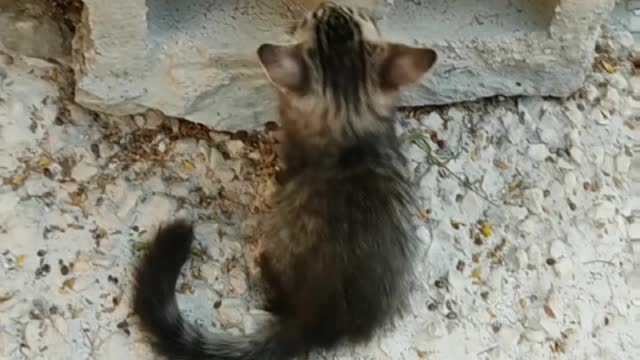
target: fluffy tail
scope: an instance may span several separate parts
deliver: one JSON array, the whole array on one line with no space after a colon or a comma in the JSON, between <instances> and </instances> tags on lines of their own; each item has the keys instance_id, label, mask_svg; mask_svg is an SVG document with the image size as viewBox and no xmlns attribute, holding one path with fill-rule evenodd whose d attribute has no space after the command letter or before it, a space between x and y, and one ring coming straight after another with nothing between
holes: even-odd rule
<instances>
[{"instance_id":1,"label":"fluffy tail","mask_svg":"<svg viewBox=\"0 0 640 360\"><path fill-rule=\"evenodd\" d=\"M150 249L143 259L137 271L137 281L134 298L134 310L139 315L142 325L153 337L155 350L172 359L190 360L201 359L230 360L283 360L292 358L295 354L295 344L279 324L247 336L233 336L226 334L215 334L204 332L184 319L178 308L175 295L175 287L181 268L190 255L193 238L193 226L185 221L178 221L161 229Z\"/></svg>"}]
</instances>

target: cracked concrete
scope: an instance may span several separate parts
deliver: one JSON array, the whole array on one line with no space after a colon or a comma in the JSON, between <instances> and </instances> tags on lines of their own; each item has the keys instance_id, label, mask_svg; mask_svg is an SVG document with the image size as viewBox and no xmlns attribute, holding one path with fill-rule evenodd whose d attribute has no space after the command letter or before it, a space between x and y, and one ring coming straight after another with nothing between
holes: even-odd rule
<instances>
[{"instance_id":1,"label":"cracked concrete","mask_svg":"<svg viewBox=\"0 0 640 360\"><path fill-rule=\"evenodd\" d=\"M417 134L423 142L405 144L423 208L415 217L416 230L424 245L417 270L418 278L408 316L380 333L370 344L308 356L312 359L344 358L363 359L640 359L639 325L640 321L640 200L640 77L620 39L628 39L628 34L613 33L599 41L599 54L583 88L564 100L536 97L496 98L447 106L416 109L398 115L398 132ZM276 185L273 179L277 131L224 134L153 111L126 117L93 113L68 100L62 81L65 73L56 65L29 57L0 54L0 312L0 357L8 359L150 359L155 358L130 312L131 274L136 259L160 223L182 215L197 219L197 246L176 288L181 308L202 327L239 333L252 331L265 318L250 275L253 215L264 210L264 201Z\"/></svg>"}]
</instances>

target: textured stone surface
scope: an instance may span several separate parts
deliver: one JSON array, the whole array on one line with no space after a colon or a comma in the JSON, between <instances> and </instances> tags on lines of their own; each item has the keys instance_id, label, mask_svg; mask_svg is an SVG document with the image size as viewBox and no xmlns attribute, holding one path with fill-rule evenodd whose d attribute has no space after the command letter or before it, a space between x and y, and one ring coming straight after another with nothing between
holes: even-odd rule
<instances>
[{"instance_id":1,"label":"textured stone surface","mask_svg":"<svg viewBox=\"0 0 640 360\"><path fill-rule=\"evenodd\" d=\"M574 96L561 100L531 97L473 102L397 114L399 133L423 134L430 150L405 142L421 211L415 213L416 235L422 240L410 308L403 319L380 331L369 344L309 355L310 360L341 359L411 360L440 359L516 360L587 359L640 359L640 345L637 340L640 305L640 119L638 76L632 76L632 65L622 48L606 38L600 41L597 63L606 58L616 70L610 74L598 65L587 77L587 85ZM0 359L157 359L131 310L132 275L138 258L160 224L182 216L196 221L194 255L184 268L177 285L177 302L187 318L205 329L236 334L252 332L270 317L261 308L259 285L251 278L252 215L266 210L265 201L274 188L272 132L221 134L152 112L122 117L89 112L64 98L67 89L52 79L59 67L46 62L0 53ZM614 88L618 93L620 108L607 111L602 102ZM573 159L568 149L582 156Z\"/></svg>"},{"instance_id":2,"label":"textured stone surface","mask_svg":"<svg viewBox=\"0 0 640 360\"><path fill-rule=\"evenodd\" d=\"M226 130L253 128L273 119L274 96L256 61L255 50L260 43L286 41L284 28L306 8L312 8L318 0L207 1L137 0L87 0L75 44L74 59L77 81L77 101L92 108L118 114L128 114L150 108ZM441 104L497 95L544 95L567 96L581 85L591 64L595 40L615 0L468 0L444 1L341 0L342 2L370 8L379 17L382 31L392 39L408 43L433 46L441 52L440 62L423 84L407 92L403 100L405 105Z\"/></svg>"}]
</instances>

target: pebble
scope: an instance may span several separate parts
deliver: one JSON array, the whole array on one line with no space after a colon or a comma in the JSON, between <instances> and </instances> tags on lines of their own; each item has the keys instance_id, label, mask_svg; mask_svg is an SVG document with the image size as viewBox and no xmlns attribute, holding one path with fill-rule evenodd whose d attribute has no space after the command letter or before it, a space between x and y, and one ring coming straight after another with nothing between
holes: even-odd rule
<instances>
[{"instance_id":1,"label":"pebble","mask_svg":"<svg viewBox=\"0 0 640 360\"><path fill-rule=\"evenodd\" d=\"M570 190L575 189L577 185L577 178L575 172L568 172L564 174L563 182L565 187Z\"/></svg>"},{"instance_id":2,"label":"pebble","mask_svg":"<svg viewBox=\"0 0 640 360\"><path fill-rule=\"evenodd\" d=\"M133 119L136 125L140 128L144 128L145 126L145 118L141 115L138 114L133 116Z\"/></svg>"},{"instance_id":3,"label":"pebble","mask_svg":"<svg viewBox=\"0 0 640 360\"><path fill-rule=\"evenodd\" d=\"M527 255L530 263L534 265L542 264L543 260L542 253L540 249L537 245L534 244L529 246L527 250Z\"/></svg>"},{"instance_id":4,"label":"pebble","mask_svg":"<svg viewBox=\"0 0 640 360\"><path fill-rule=\"evenodd\" d=\"M623 92L627 89L629 84L626 78L619 72L614 73L608 76L609 83L616 89Z\"/></svg>"},{"instance_id":5,"label":"pebble","mask_svg":"<svg viewBox=\"0 0 640 360\"><path fill-rule=\"evenodd\" d=\"M145 115L146 119L145 124L145 128L150 129L156 129L162 124L164 119L164 115L161 112L152 110L148 111Z\"/></svg>"},{"instance_id":6,"label":"pebble","mask_svg":"<svg viewBox=\"0 0 640 360\"><path fill-rule=\"evenodd\" d=\"M605 97L601 102L601 104L604 108L610 112L615 112L619 108L620 102L620 96L618 90L611 86L607 87L607 93Z\"/></svg>"},{"instance_id":7,"label":"pebble","mask_svg":"<svg viewBox=\"0 0 640 360\"><path fill-rule=\"evenodd\" d=\"M515 269L520 270L524 270L528 264L529 262L528 256L526 251L522 248L518 248L517 250L513 252L512 259L511 259Z\"/></svg>"},{"instance_id":8,"label":"pebble","mask_svg":"<svg viewBox=\"0 0 640 360\"><path fill-rule=\"evenodd\" d=\"M543 161L547 158L550 154L546 145L544 144L533 144L535 145L530 145L528 149L528 156L533 160L538 162Z\"/></svg>"},{"instance_id":9,"label":"pebble","mask_svg":"<svg viewBox=\"0 0 640 360\"><path fill-rule=\"evenodd\" d=\"M561 241L560 240L556 240L551 243L549 251L549 255L551 258L558 259L564 257L566 254L566 248L565 244Z\"/></svg>"},{"instance_id":10,"label":"pebble","mask_svg":"<svg viewBox=\"0 0 640 360\"><path fill-rule=\"evenodd\" d=\"M40 338L39 332L40 334L41 320L31 320L27 322L27 323L24 329L24 339L27 346L32 349L37 349Z\"/></svg>"},{"instance_id":11,"label":"pebble","mask_svg":"<svg viewBox=\"0 0 640 360\"><path fill-rule=\"evenodd\" d=\"M222 324L226 327L241 327L243 324L243 319L244 315L247 311L247 304L244 300L238 299L228 298L223 300L218 310L219 318Z\"/></svg>"},{"instance_id":12,"label":"pebble","mask_svg":"<svg viewBox=\"0 0 640 360\"><path fill-rule=\"evenodd\" d=\"M610 122L609 121L603 114L601 109L599 108L594 108L590 114L590 118L597 124L602 125L606 125Z\"/></svg>"},{"instance_id":13,"label":"pebble","mask_svg":"<svg viewBox=\"0 0 640 360\"><path fill-rule=\"evenodd\" d=\"M62 316L56 314L51 316L50 320L51 318L52 325L54 328L60 335L65 336L67 335L67 331L68 331L66 322Z\"/></svg>"},{"instance_id":14,"label":"pebble","mask_svg":"<svg viewBox=\"0 0 640 360\"><path fill-rule=\"evenodd\" d=\"M634 223L630 224L627 229L629 239L632 240L640 240L640 219L637 219Z\"/></svg>"},{"instance_id":15,"label":"pebble","mask_svg":"<svg viewBox=\"0 0 640 360\"><path fill-rule=\"evenodd\" d=\"M571 121L574 126L580 127L584 125L584 113L579 110L575 101L569 101L565 106L564 113L567 118Z\"/></svg>"},{"instance_id":16,"label":"pebble","mask_svg":"<svg viewBox=\"0 0 640 360\"><path fill-rule=\"evenodd\" d=\"M83 182L90 180L91 177L98 173L98 169L95 167L83 161L79 163L73 168L71 173L71 177L78 181Z\"/></svg>"},{"instance_id":17,"label":"pebble","mask_svg":"<svg viewBox=\"0 0 640 360\"><path fill-rule=\"evenodd\" d=\"M516 347L521 337L520 332L511 326L507 325L502 325L498 333L498 340L501 346L505 350L510 350Z\"/></svg>"},{"instance_id":18,"label":"pebble","mask_svg":"<svg viewBox=\"0 0 640 360\"><path fill-rule=\"evenodd\" d=\"M553 267L557 275L562 279L566 279L571 275L572 275L574 269L574 265L571 259L566 257L557 261Z\"/></svg>"},{"instance_id":19,"label":"pebble","mask_svg":"<svg viewBox=\"0 0 640 360\"><path fill-rule=\"evenodd\" d=\"M589 103L594 103L595 101L600 95L596 87L592 84L587 84L583 89L583 91L585 95L585 97Z\"/></svg>"},{"instance_id":20,"label":"pebble","mask_svg":"<svg viewBox=\"0 0 640 360\"><path fill-rule=\"evenodd\" d=\"M528 330L523 333L524 338L531 342L538 343L542 343L545 341L546 337L545 332L540 330Z\"/></svg>"},{"instance_id":21,"label":"pebble","mask_svg":"<svg viewBox=\"0 0 640 360\"><path fill-rule=\"evenodd\" d=\"M236 158L240 157L244 152L245 146L243 142L239 140L231 140L227 142L226 142L225 146L227 151L231 157Z\"/></svg>"},{"instance_id":22,"label":"pebble","mask_svg":"<svg viewBox=\"0 0 640 360\"><path fill-rule=\"evenodd\" d=\"M542 190L537 188L528 189L524 190L523 195L524 206L531 212L535 214L542 214L542 206L544 199L544 194Z\"/></svg>"},{"instance_id":23,"label":"pebble","mask_svg":"<svg viewBox=\"0 0 640 360\"><path fill-rule=\"evenodd\" d=\"M623 152L622 152L615 157L615 165L618 172L623 173L627 173L629 170L631 166L631 158L628 156Z\"/></svg>"},{"instance_id":24,"label":"pebble","mask_svg":"<svg viewBox=\"0 0 640 360\"><path fill-rule=\"evenodd\" d=\"M597 221L606 221L611 219L615 216L616 212L616 205L609 201L603 201L596 206L593 211L593 219Z\"/></svg>"},{"instance_id":25,"label":"pebble","mask_svg":"<svg viewBox=\"0 0 640 360\"><path fill-rule=\"evenodd\" d=\"M584 152L575 146L572 146L569 151L571 157L577 164L581 164L584 162L585 158Z\"/></svg>"},{"instance_id":26,"label":"pebble","mask_svg":"<svg viewBox=\"0 0 640 360\"><path fill-rule=\"evenodd\" d=\"M540 325L550 337L555 339L559 339L562 337L561 332L561 330L559 326L555 320L547 317L545 317L540 320Z\"/></svg>"},{"instance_id":27,"label":"pebble","mask_svg":"<svg viewBox=\"0 0 640 360\"><path fill-rule=\"evenodd\" d=\"M640 98L640 75L635 75L637 76L632 76L629 81L629 83L631 90L631 94L633 97Z\"/></svg>"}]
</instances>

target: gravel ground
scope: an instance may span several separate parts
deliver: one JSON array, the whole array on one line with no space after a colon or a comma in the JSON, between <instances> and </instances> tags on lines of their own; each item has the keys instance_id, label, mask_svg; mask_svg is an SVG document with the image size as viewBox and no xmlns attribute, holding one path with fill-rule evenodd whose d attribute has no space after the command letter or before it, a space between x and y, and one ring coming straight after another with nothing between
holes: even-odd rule
<instances>
[{"instance_id":1,"label":"gravel ground","mask_svg":"<svg viewBox=\"0 0 640 360\"><path fill-rule=\"evenodd\" d=\"M409 136L406 144L423 208L416 216L417 232L424 243L410 313L365 346L309 355L310 359L640 359L640 161L640 79L628 58L629 34L617 34L600 42L600 54L586 85L573 97L561 100L535 97L515 99L499 98L470 103L408 111L400 115L398 130ZM117 117L89 112L65 100L59 81L64 75L56 66L39 60L0 55L0 206L0 359L154 359L130 309L132 267L160 223L181 216L197 219L197 245L177 288L179 303L189 317L204 327L238 333L251 332L266 317L251 281L252 216L267 209L267 198L275 186L277 132L222 134L153 112L131 117Z\"/></svg>"}]
</instances>

